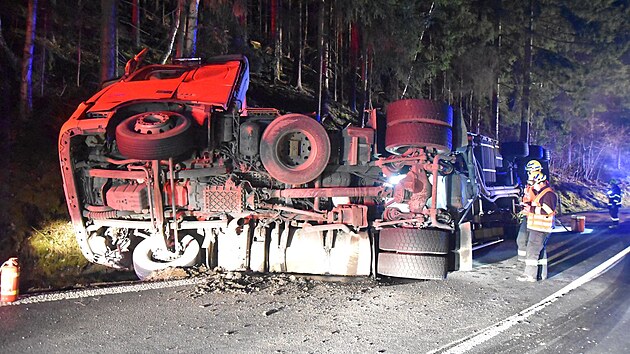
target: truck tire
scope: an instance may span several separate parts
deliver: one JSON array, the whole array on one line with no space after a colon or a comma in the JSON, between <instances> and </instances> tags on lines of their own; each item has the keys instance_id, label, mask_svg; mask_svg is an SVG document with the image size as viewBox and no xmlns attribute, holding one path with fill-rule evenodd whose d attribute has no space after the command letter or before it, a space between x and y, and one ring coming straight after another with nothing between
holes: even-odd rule
<instances>
[{"instance_id":1,"label":"truck tire","mask_svg":"<svg viewBox=\"0 0 630 354\"><path fill-rule=\"evenodd\" d=\"M178 113L167 111L159 111L157 112L148 112L135 115L123 120L116 128L115 134L118 147L121 154L127 158L145 160L161 160L179 156L187 152L193 147L192 130L192 124L190 119Z\"/></svg>"},{"instance_id":2,"label":"truck tire","mask_svg":"<svg viewBox=\"0 0 630 354\"><path fill-rule=\"evenodd\" d=\"M385 147L388 152L395 154L401 154L411 148L418 148L423 147L434 148L441 152L446 152L451 150L452 144L452 130L449 126L426 123L400 123L387 128L385 135Z\"/></svg>"},{"instance_id":3,"label":"truck tire","mask_svg":"<svg viewBox=\"0 0 630 354\"><path fill-rule=\"evenodd\" d=\"M301 114L287 114L274 119L263 132L260 144L260 156L262 163L269 174L278 181L289 184L303 184L312 181L322 173L326 167L330 158L331 150L330 140L324 127L314 119ZM290 141L299 141L298 155L289 155L288 146Z\"/></svg>"},{"instance_id":4,"label":"truck tire","mask_svg":"<svg viewBox=\"0 0 630 354\"><path fill-rule=\"evenodd\" d=\"M133 252L133 261L134 271L140 280L144 280L150 276L152 272L172 267L185 267L194 266L197 262L200 251L200 246L197 240L188 235L183 238L181 242L184 247L184 252L180 257L172 261L164 262L157 260L153 257L153 252L152 247L155 241L151 238L143 239L135 248Z\"/></svg>"},{"instance_id":5,"label":"truck tire","mask_svg":"<svg viewBox=\"0 0 630 354\"><path fill-rule=\"evenodd\" d=\"M546 149L543 148L543 151L541 160L546 161L550 161L551 159L551 154L550 150Z\"/></svg>"},{"instance_id":6,"label":"truck tire","mask_svg":"<svg viewBox=\"0 0 630 354\"><path fill-rule=\"evenodd\" d=\"M420 123L428 123L447 126L451 127L453 123L453 117L452 108L447 103L424 99L405 99L390 103L387 107L387 114L386 119L388 127L400 123L409 123L413 122Z\"/></svg>"},{"instance_id":7,"label":"truck tire","mask_svg":"<svg viewBox=\"0 0 630 354\"><path fill-rule=\"evenodd\" d=\"M510 159L514 157L524 157L529 155L529 147L526 143L522 142L505 142L500 145L500 154L505 157L509 157Z\"/></svg>"},{"instance_id":8,"label":"truck tire","mask_svg":"<svg viewBox=\"0 0 630 354\"><path fill-rule=\"evenodd\" d=\"M529 145L529 150L528 159L534 159L538 160L543 158L544 150L542 146L538 145Z\"/></svg>"},{"instance_id":9,"label":"truck tire","mask_svg":"<svg viewBox=\"0 0 630 354\"><path fill-rule=\"evenodd\" d=\"M444 255L449 253L449 232L444 230L432 229L389 228L380 229L379 244L379 249L387 251L407 253L418 253L439 254Z\"/></svg>"},{"instance_id":10,"label":"truck tire","mask_svg":"<svg viewBox=\"0 0 630 354\"><path fill-rule=\"evenodd\" d=\"M448 264L446 256L429 255L414 255L408 254L386 253L381 252L378 256L377 273L381 275L404 278L435 280L441 280L445 279L448 271Z\"/></svg>"}]
</instances>

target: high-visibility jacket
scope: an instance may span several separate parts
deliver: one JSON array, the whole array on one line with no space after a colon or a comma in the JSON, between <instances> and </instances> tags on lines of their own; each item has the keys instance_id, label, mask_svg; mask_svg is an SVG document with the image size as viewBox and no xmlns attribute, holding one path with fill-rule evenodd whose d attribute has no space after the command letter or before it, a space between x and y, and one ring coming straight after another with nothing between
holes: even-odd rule
<instances>
[{"instance_id":1,"label":"high-visibility jacket","mask_svg":"<svg viewBox=\"0 0 630 354\"><path fill-rule=\"evenodd\" d=\"M532 186L531 185L527 185L524 190L524 194L522 198L522 202L529 205L535 198L536 195L535 194Z\"/></svg>"},{"instance_id":2,"label":"high-visibility jacket","mask_svg":"<svg viewBox=\"0 0 630 354\"><path fill-rule=\"evenodd\" d=\"M619 207L621 206L622 194L621 190L619 186L615 184L613 184L607 192L608 197L609 199L608 206L611 207Z\"/></svg>"},{"instance_id":3,"label":"high-visibility jacket","mask_svg":"<svg viewBox=\"0 0 630 354\"><path fill-rule=\"evenodd\" d=\"M555 219L555 210L557 202L557 197L553 191L548 185L539 191L532 203L527 219L527 229L545 232L551 232L553 228Z\"/></svg>"}]
</instances>

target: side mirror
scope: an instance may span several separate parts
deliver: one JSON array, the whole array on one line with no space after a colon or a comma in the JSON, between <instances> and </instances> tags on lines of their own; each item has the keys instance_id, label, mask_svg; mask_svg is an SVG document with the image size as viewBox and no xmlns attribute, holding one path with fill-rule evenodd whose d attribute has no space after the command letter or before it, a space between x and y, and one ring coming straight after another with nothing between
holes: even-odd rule
<instances>
[{"instance_id":1,"label":"side mirror","mask_svg":"<svg viewBox=\"0 0 630 354\"><path fill-rule=\"evenodd\" d=\"M123 77L127 77L138 69L145 56L148 51L148 48L143 48L142 50L126 63L125 70Z\"/></svg>"}]
</instances>

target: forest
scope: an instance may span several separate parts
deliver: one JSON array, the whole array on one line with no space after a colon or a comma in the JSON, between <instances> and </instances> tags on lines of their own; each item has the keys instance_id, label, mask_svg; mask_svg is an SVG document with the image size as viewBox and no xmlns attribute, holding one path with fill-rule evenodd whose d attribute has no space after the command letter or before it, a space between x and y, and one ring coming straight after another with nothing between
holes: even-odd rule
<instances>
[{"instance_id":1,"label":"forest","mask_svg":"<svg viewBox=\"0 0 630 354\"><path fill-rule=\"evenodd\" d=\"M388 103L403 98L424 98L447 101L466 122L469 131L484 134L502 141L520 141L547 146L552 155L552 172L563 180L604 180L611 177L625 177L628 170L624 165L630 146L626 138L630 125L630 1L626 0L434 0L345 0L25 0L0 2L0 152L2 195L0 244L17 240L12 231L29 228L52 215L66 215L55 152L58 129L80 103L98 90L102 82L121 76L128 60L147 47L146 63L168 63L174 58L206 58L227 54L245 54L251 66L250 106L276 107L282 111L314 112L326 122L329 129L362 120L365 110L375 107L384 113Z\"/></svg>"}]
</instances>

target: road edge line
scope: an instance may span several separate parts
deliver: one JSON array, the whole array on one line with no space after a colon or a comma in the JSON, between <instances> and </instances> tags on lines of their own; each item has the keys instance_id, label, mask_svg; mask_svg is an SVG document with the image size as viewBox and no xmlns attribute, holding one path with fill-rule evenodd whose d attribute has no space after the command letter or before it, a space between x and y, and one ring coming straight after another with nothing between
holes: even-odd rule
<instances>
[{"instance_id":1,"label":"road edge line","mask_svg":"<svg viewBox=\"0 0 630 354\"><path fill-rule=\"evenodd\" d=\"M7 306L13 306L30 304L47 302L76 299L107 295L135 292L139 292L145 290L150 290L170 288L189 285L196 285L208 280L204 277L156 282L144 282L127 285L121 285L103 288L94 288L88 289L70 290L62 292L37 294L33 295L27 295L11 303L0 303L0 307Z\"/></svg>"}]
</instances>

